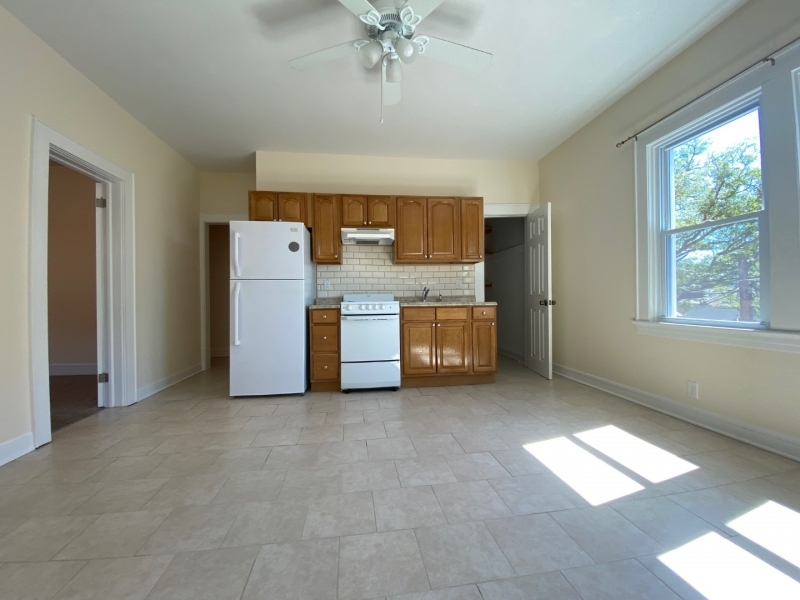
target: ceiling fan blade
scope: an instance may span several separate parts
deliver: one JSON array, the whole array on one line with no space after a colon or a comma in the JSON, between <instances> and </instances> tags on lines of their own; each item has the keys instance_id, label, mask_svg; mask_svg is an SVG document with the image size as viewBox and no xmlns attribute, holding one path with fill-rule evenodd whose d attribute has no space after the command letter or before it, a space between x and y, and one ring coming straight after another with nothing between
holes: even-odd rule
<instances>
[{"instance_id":1,"label":"ceiling fan blade","mask_svg":"<svg viewBox=\"0 0 800 600\"><path fill-rule=\"evenodd\" d=\"M377 12L373 5L367 0L338 0L341 4L356 16L360 17L371 12Z\"/></svg>"},{"instance_id":2,"label":"ceiling fan blade","mask_svg":"<svg viewBox=\"0 0 800 600\"><path fill-rule=\"evenodd\" d=\"M402 88L402 83L392 83L387 80L387 66L385 61L382 61L382 101L384 106L393 106L401 103L402 96L401 92Z\"/></svg>"},{"instance_id":3,"label":"ceiling fan blade","mask_svg":"<svg viewBox=\"0 0 800 600\"><path fill-rule=\"evenodd\" d=\"M476 71L482 71L492 63L493 54L430 36L419 36L414 40L419 40L418 43L425 49L420 52L421 56L432 58L455 66Z\"/></svg>"},{"instance_id":4,"label":"ceiling fan blade","mask_svg":"<svg viewBox=\"0 0 800 600\"><path fill-rule=\"evenodd\" d=\"M289 63L291 67L297 70L303 71L314 68L335 60L358 53L357 40L354 40L313 53L308 55L291 60Z\"/></svg>"},{"instance_id":5,"label":"ceiling fan blade","mask_svg":"<svg viewBox=\"0 0 800 600\"><path fill-rule=\"evenodd\" d=\"M440 6L445 0L408 0L403 8L409 7L412 8L414 13L420 17L420 21L424 19Z\"/></svg>"}]
</instances>

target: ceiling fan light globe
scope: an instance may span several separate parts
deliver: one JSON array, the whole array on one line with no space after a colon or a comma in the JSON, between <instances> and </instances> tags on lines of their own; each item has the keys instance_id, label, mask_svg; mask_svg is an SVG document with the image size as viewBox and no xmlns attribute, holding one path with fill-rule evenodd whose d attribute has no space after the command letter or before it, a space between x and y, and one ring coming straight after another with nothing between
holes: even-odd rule
<instances>
[{"instance_id":1,"label":"ceiling fan light globe","mask_svg":"<svg viewBox=\"0 0 800 600\"><path fill-rule=\"evenodd\" d=\"M401 37L395 41L395 49L398 56L401 61L406 64L410 64L414 62L418 55L418 49L417 45L407 38Z\"/></svg>"},{"instance_id":2,"label":"ceiling fan light globe","mask_svg":"<svg viewBox=\"0 0 800 600\"><path fill-rule=\"evenodd\" d=\"M392 83L398 83L403 81L403 73L401 64L400 60L392 59L388 61L386 68L386 78L387 82Z\"/></svg>"},{"instance_id":3,"label":"ceiling fan light globe","mask_svg":"<svg viewBox=\"0 0 800 600\"><path fill-rule=\"evenodd\" d=\"M382 44L376 41L372 41L360 47L358 53L363 65L369 69L375 66L381 60L384 49Z\"/></svg>"}]
</instances>

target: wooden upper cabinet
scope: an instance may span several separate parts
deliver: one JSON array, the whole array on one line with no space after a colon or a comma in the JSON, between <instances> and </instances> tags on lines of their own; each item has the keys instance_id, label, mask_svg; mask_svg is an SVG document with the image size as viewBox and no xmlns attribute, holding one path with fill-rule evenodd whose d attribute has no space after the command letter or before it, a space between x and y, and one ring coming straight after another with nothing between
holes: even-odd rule
<instances>
[{"instance_id":1,"label":"wooden upper cabinet","mask_svg":"<svg viewBox=\"0 0 800 600\"><path fill-rule=\"evenodd\" d=\"M441 374L465 374L469 372L470 364L470 330L468 321L458 322L441 321L436 324L436 342L438 367L437 372Z\"/></svg>"},{"instance_id":2,"label":"wooden upper cabinet","mask_svg":"<svg viewBox=\"0 0 800 600\"><path fill-rule=\"evenodd\" d=\"M367 222L369 227L388 228L395 228L395 203L393 198L384 196L370 196L368 200Z\"/></svg>"},{"instance_id":3,"label":"wooden upper cabinet","mask_svg":"<svg viewBox=\"0 0 800 600\"><path fill-rule=\"evenodd\" d=\"M367 226L368 222L368 198L365 196L344 196L343 194L341 203L342 205L342 227L347 227L354 228Z\"/></svg>"},{"instance_id":4,"label":"wooden upper cabinet","mask_svg":"<svg viewBox=\"0 0 800 600\"><path fill-rule=\"evenodd\" d=\"M252 221L276 221L278 218L278 194L273 192L269 192L249 191L249 219Z\"/></svg>"},{"instance_id":5,"label":"wooden upper cabinet","mask_svg":"<svg viewBox=\"0 0 800 600\"><path fill-rule=\"evenodd\" d=\"M454 198L428 198L427 203L428 222L427 224L428 250L427 254L430 261L435 262L453 262L460 259L460 242L461 234L459 224L459 207L458 200Z\"/></svg>"},{"instance_id":6,"label":"wooden upper cabinet","mask_svg":"<svg viewBox=\"0 0 800 600\"><path fill-rule=\"evenodd\" d=\"M428 246L427 235L428 224L427 213L428 202L425 198L411 197L397 198L397 224L395 248L395 262L421 262L427 260L427 250Z\"/></svg>"},{"instance_id":7,"label":"wooden upper cabinet","mask_svg":"<svg viewBox=\"0 0 800 600\"><path fill-rule=\"evenodd\" d=\"M482 262L484 259L484 210L482 198L460 198L461 240L461 260L465 262Z\"/></svg>"},{"instance_id":8,"label":"wooden upper cabinet","mask_svg":"<svg viewBox=\"0 0 800 600\"><path fill-rule=\"evenodd\" d=\"M284 193L282 192L278 194L278 220L292 222L305 222L305 211L307 199L306 194L296 193Z\"/></svg>"},{"instance_id":9,"label":"wooden upper cabinet","mask_svg":"<svg viewBox=\"0 0 800 600\"><path fill-rule=\"evenodd\" d=\"M318 263L342 264L340 212L340 197L335 195L315 195L313 200L314 212L314 224L312 233L314 252L314 261Z\"/></svg>"},{"instance_id":10,"label":"wooden upper cabinet","mask_svg":"<svg viewBox=\"0 0 800 600\"><path fill-rule=\"evenodd\" d=\"M436 374L436 328L434 322L409 322L402 325L402 374L408 376L431 375Z\"/></svg>"},{"instance_id":11,"label":"wooden upper cabinet","mask_svg":"<svg viewBox=\"0 0 800 600\"><path fill-rule=\"evenodd\" d=\"M488 374L497 372L497 337L496 322L488 320L482 321L472 321L472 372L478 374Z\"/></svg>"}]
</instances>

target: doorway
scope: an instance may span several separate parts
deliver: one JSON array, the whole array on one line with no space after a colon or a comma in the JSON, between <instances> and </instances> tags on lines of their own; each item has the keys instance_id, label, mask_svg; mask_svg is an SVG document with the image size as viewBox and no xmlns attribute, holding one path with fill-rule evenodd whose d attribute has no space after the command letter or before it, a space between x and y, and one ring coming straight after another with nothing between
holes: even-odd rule
<instances>
[{"instance_id":1,"label":"doorway","mask_svg":"<svg viewBox=\"0 0 800 600\"><path fill-rule=\"evenodd\" d=\"M91 179L94 184L93 199L102 207L96 209L94 234L91 238L96 248L95 258L96 322L95 338L97 342L96 362L97 404L106 407L127 406L137 401L136 372L136 323L134 212L134 178L132 174L34 118L32 144L29 233L29 312L32 430L31 450L52 441L50 389L50 329L48 321L50 309L48 289L49 280L50 180L50 165L54 162Z\"/></svg>"},{"instance_id":2,"label":"doorway","mask_svg":"<svg viewBox=\"0 0 800 600\"><path fill-rule=\"evenodd\" d=\"M229 248L230 226L226 224L210 224L208 230L209 288L209 319L210 353L213 362L221 364L226 361L230 351L229 338L230 301L229 284L230 275L229 266Z\"/></svg>"},{"instance_id":3,"label":"doorway","mask_svg":"<svg viewBox=\"0 0 800 600\"><path fill-rule=\"evenodd\" d=\"M525 217L493 217L485 219L485 252L486 256L484 270L485 301L497 302L497 324L498 353L524 363L525 349L525 328L520 326L525 320Z\"/></svg>"},{"instance_id":4,"label":"doorway","mask_svg":"<svg viewBox=\"0 0 800 600\"><path fill-rule=\"evenodd\" d=\"M85 175L51 160L49 170L48 215L48 328L51 430L55 431L95 413L103 408L98 388L98 352L103 353L104 341L98 336L98 301L105 303L104 295L97 285L97 257L103 246L98 248L96 217L96 181Z\"/></svg>"}]
</instances>

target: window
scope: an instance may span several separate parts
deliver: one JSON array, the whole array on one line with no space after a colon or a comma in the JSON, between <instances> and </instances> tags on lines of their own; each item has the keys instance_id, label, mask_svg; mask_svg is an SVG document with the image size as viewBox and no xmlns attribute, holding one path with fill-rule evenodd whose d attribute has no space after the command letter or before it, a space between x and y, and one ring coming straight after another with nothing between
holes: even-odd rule
<instances>
[{"instance_id":1,"label":"window","mask_svg":"<svg viewBox=\"0 0 800 600\"><path fill-rule=\"evenodd\" d=\"M701 99L642 134L637 141L637 326L638 332L800 352L800 238L800 163L798 159L800 108L800 47L780 55L775 66L765 64L726 86Z\"/></svg>"},{"instance_id":2,"label":"window","mask_svg":"<svg viewBox=\"0 0 800 600\"><path fill-rule=\"evenodd\" d=\"M676 321L762 324L767 311L760 293L762 278L762 252L759 243L766 238L761 222L766 219L761 172L759 110L755 109L709 131L682 142L665 153L669 176L669 202L664 203L663 241L666 261L665 317Z\"/></svg>"}]
</instances>

